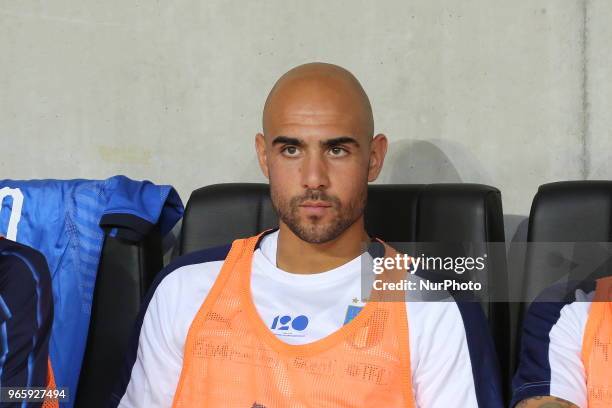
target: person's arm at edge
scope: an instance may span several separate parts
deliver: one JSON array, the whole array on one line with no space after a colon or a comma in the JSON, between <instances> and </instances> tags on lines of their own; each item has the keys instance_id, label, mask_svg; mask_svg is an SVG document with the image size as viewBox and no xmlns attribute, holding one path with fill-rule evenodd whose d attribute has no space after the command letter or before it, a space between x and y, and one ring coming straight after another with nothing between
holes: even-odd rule
<instances>
[{"instance_id":1,"label":"person's arm at edge","mask_svg":"<svg viewBox=\"0 0 612 408\"><path fill-rule=\"evenodd\" d=\"M588 314L589 302L534 302L529 308L523 322L520 359L518 368L513 381L513 401L511 407L531 408L584 407L586 402L583 367L580 355L582 335L584 328Z\"/></svg>"},{"instance_id":2,"label":"person's arm at edge","mask_svg":"<svg viewBox=\"0 0 612 408\"><path fill-rule=\"evenodd\" d=\"M173 326L171 317L173 313L166 303L168 295L164 290L164 282L162 282L157 289L146 311L139 336L137 358L132 369L130 380L125 392L120 401L119 407L129 408L134 407L167 407L171 405L174 393L182 365L182 354L173 348L172 335L169 331Z\"/></svg>"},{"instance_id":3,"label":"person's arm at edge","mask_svg":"<svg viewBox=\"0 0 612 408\"><path fill-rule=\"evenodd\" d=\"M452 406L457 403L464 407L499 408L504 406L502 401L498 368L494 362L497 358L491 341L488 337L488 328L479 304L475 303L435 302L430 303L424 302L419 305L424 308L423 322L416 327L416 316L408 317L412 327L421 330L420 335L412 331L410 335L419 349L413 381L417 406L431 408ZM409 303L408 307L414 311L419 304Z\"/></svg>"}]
</instances>

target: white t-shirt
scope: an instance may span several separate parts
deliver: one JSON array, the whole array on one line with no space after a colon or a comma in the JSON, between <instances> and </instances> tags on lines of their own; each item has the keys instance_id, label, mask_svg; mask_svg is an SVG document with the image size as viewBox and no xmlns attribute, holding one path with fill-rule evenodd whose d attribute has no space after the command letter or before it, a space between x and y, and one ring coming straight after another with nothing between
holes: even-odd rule
<instances>
[{"instance_id":1,"label":"white t-shirt","mask_svg":"<svg viewBox=\"0 0 612 408\"><path fill-rule=\"evenodd\" d=\"M406 302L408 318L413 389L418 407L503 407L498 390L482 381L495 382L499 375L495 371L496 363L484 317L472 307L463 308L452 302ZM131 370L125 377L129 379L112 398L121 407L170 407L181 373L183 358L183 350L189 327L218 275L227 252L226 248L188 255L168 267L143 313L142 323L138 332L136 352L127 356ZM276 267L276 247L278 235L277 231L263 237L253 256L251 278L251 292L257 311L273 333L282 341L292 344L304 344L318 340L339 329L365 305L361 302L361 256L333 270L314 274L291 274Z\"/></svg>"},{"instance_id":2,"label":"white t-shirt","mask_svg":"<svg viewBox=\"0 0 612 408\"><path fill-rule=\"evenodd\" d=\"M582 358L583 339L593 297L596 292L577 289L574 293L573 299L564 302L536 301L531 305L524 319L519 364L513 383L514 388L512 406L522 400L537 396L554 396L573 403L580 408L587 408L586 376Z\"/></svg>"}]
</instances>

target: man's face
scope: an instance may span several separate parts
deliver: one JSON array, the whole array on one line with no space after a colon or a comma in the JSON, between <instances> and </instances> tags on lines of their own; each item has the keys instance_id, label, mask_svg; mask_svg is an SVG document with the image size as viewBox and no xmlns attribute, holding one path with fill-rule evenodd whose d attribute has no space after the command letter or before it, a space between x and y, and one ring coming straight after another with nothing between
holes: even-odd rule
<instances>
[{"instance_id":1,"label":"man's face","mask_svg":"<svg viewBox=\"0 0 612 408\"><path fill-rule=\"evenodd\" d=\"M310 243L325 243L336 238L362 216L367 198L367 183L371 176L371 136L363 131L363 121L357 109L343 109L346 104L333 95L327 95L324 91L317 90L304 98L294 95L279 102L268 118L265 138L261 133L257 139L257 146L263 170L270 182L272 202L281 220L299 238Z\"/></svg>"},{"instance_id":2,"label":"man's face","mask_svg":"<svg viewBox=\"0 0 612 408\"><path fill-rule=\"evenodd\" d=\"M364 148L354 136L344 132L324 132L319 136L307 135L294 129L288 136L278 136L273 139L271 155L268 162L272 202L281 220L301 239L310 243L323 243L334 239L360 218L363 213L367 196L367 158L365 161L363 151L369 148L367 141Z\"/></svg>"}]
</instances>

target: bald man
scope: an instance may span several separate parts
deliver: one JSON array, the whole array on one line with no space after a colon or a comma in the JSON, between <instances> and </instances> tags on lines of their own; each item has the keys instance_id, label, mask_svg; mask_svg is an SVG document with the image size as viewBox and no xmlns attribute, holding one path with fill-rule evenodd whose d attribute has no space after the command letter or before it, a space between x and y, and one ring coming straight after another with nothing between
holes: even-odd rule
<instances>
[{"instance_id":1,"label":"bald man","mask_svg":"<svg viewBox=\"0 0 612 408\"><path fill-rule=\"evenodd\" d=\"M370 302L361 302L362 265L371 266L372 255L363 249L371 241L363 225L368 183L376 179L382 168L388 142L384 134L375 135L372 111L368 97L355 77L342 67L314 62L291 69L277 81L265 102L262 131L254 139L262 173L269 179L272 203L279 217L279 228L226 246L189 254L173 262L162 272L144 306L124 380L112 400L121 407L255 407L262 408L325 407L501 407L496 360L481 309L475 304L408 302L384 302L370 292ZM386 255L394 254L391 248L379 242L376 247Z\"/></svg>"}]
</instances>

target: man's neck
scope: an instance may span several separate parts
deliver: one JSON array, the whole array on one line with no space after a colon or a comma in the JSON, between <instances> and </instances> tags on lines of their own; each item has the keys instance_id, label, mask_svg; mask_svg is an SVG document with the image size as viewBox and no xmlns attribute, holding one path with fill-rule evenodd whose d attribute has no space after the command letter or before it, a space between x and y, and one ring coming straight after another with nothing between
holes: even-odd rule
<instances>
[{"instance_id":1,"label":"man's neck","mask_svg":"<svg viewBox=\"0 0 612 408\"><path fill-rule=\"evenodd\" d=\"M314 244L304 241L294 234L286 225L281 222L279 230L276 259L277 266L284 271L299 274L310 274L324 272L338 267L361 255L365 244L369 239L364 227L362 217L334 240L320 244Z\"/></svg>"}]
</instances>

